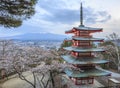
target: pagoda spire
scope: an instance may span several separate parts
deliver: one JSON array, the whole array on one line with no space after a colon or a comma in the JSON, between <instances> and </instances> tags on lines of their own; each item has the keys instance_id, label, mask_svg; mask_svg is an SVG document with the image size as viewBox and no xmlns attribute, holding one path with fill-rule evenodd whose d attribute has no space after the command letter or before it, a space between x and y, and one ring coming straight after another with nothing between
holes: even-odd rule
<instances>
[{"instance_id":1,"label":"pagoda spire","mask_svg":"<svg viewBox=\"0 0 120 88\"><path fill-rule=\"evenodd\" d=\"M80 26L84 26L83 23L83 9L82 4L81 2L80 11Z\"/></svg>"}]
</instances>

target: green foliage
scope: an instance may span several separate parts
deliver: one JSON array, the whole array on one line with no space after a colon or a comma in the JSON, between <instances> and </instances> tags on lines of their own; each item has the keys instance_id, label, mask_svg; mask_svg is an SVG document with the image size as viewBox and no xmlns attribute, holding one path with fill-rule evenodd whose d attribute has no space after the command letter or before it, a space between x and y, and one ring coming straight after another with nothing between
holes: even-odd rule
<instances>
[{"instance_id":1,"label":"green foliage","mask_svg":"<svg viewBox=\"0 0 120 88\"><path fill-rule=\"evenodd\" d=\"M34 7L35 3L36 5L37 0L0 0L0 25L8 28L15 27L19 27L22 23L22 21L28 19L33 15L34 15L35 12Z\"/></svg>"},{"instance_id":2,"label":"green foliage","mask_svg":"<svg viewBox=\"0 0 120 88\"><path fill-rule=\"evenodd\" d=\"M72 41L66 40L64 40L61 46L61 48L64 47L68 47L72 45Z\"/></svg>"},{"instance_id":3,"label":"green foliage","mask_svg":"<svg viewBox=\"0 0 120 88\"><path fill-rule=\"evenodd\" d=\"M61 58L60 58L57 60L61 63L63 63L65 61Z\"/></svg>"},{"instance_id":4,"label":"green foliage","mask_svg":"<svg viewBox=\"0 0 120 88\"><path fill-rule=\"evenodd\" d=\"M112 41L108 40L108 41L103 42L105 43L100 43L100 46L105 46L110 45L114 46L114 43Z\"/></svg>"}]
</instances>

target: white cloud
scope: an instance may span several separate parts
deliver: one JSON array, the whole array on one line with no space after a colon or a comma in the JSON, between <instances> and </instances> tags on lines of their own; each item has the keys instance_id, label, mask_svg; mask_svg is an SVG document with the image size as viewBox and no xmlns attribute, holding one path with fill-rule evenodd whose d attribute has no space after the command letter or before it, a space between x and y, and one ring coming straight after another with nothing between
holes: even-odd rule
<instances>
[{"instance_id":1,"label":"white cloud","mask_svg":"<svg viewBox=\"0 0 120 88\"><path fill-rule=\"evenodd\" d=\"M100 23L91 25L94 27L98 27L103 28L103 32L99 33L95 33L94 35L95 37L99 37L106 38L107 35L108 37L108 35L113 33L114 32L118 34L119 36L120 32L120 19L116 19L115 21L115 19L111 19L111 20L105 23Z\"/></svg>"},{"instance_id":2,"label":"white cloud","mask_svg":"<svg viewBox=\"0 0 120 88\"><path fill-rule=\"evenodd\" d=\"M79 24L79 10L80 0L44 0L40 0L36 6L36 14L30 19L26 21L25 20L23 24L21 27L17 28L12 31L4 29L4 28L0 30L1 37L2 36L23 33L41 32L50 32L60 34L64 34L64 31L67 30L72 29L74 25L75 26L78 26ZM113 0L103 0L105 1L99 0L82 0L83 4L83 7L85 7L85 9L89 10L86 15L91 19L90 21L91 23L89 24L87 19L87 22L84 22L86 26L97 27L103 28L103 33L96 33L95 36L98 37L104 37L108 34L112 33L113 32L117 32L118 34L120 33L119 29L120 21L119 22L120 18L119 12L118 10L120 7L118 4L119 0L116 0L116 2ZM110 20L109 16L111 15L112 19ZM98 22L103 21L105 22L100 23ZM111 5L114 4L115 6ZM86 19L85 17L84 19Z\"/></svg>"}]
</instances>

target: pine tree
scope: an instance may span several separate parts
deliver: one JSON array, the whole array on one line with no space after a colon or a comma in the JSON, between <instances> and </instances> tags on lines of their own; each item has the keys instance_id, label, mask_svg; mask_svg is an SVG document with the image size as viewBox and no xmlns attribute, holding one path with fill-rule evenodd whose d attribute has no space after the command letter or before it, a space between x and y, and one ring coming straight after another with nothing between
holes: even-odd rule
<instances>
[{"instance_id":1,"label":"pine tree","mask_svg":"<svg viewBox=\"0 0 120 88\"><path fill-rule=\"evenodd\" d=\"M34 7L37 2L37 0L0 0L0 25L8 28L14 27L18 27L22 25L23 20L29 19L33 14L34 16L35 10L35 8Z\"/></svg>"}]
</instances>

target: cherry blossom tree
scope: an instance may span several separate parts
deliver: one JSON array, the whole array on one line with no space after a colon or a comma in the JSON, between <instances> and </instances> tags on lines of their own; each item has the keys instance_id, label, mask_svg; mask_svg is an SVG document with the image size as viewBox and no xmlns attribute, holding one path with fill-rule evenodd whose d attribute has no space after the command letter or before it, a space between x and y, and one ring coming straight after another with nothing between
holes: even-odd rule
<instances>
[{"instance_id":1,"label":"cherry blossom tree","mask_svg":"<svg viewBox=\"0 0 120 88\"><path fill-rule=\"evenodd\" d=\"M44 51L45 54L45 50L43 50L43 49L39 47L33 47L35 46L31 47L19 47L21 48L17 51L19 52L15 54L14 57L12 64L13 62L13 68L18 75L20 79L25 81L30 84L33 88L37 88L37 82L36 79L37 81L37 76L35 72L31 71L31 70L41 64L40 59L44 57L42 55ZM30 73L27 75L32 75L33 77L33 81L32 81L28 79L27 78L24 74L26 72Z\"/></svg>"},{"instance_id":2,"label":"cherry blossom tree","mask_svg":"<svg viewBox=\"0 0 120 88\"><path fill-rule=\"evenodd\" d=\"M55 59L56 58L61 58L56 50L45 50L42 48L38 46L18 46L13 43L13 41L11 41L5 40L7 41L2 41L0 44L1 44L0 48L1 52L0 54L2 58L0 61L0 62L4 62L0 67L4 69L7 73L8 74L12 72L16 73L19 77L20 79L25 81L31 85L31 87L36 88L49 88L51 85L51 88L55 88L55 77L62 73L67 68L75 68L74 66L64 63L60 63L59 60ZM29 74L30 75L34 78L33 79L31 82L31 80L27 78ZM49 64L45 61L48 59L52 61ZM30 73L26 75L25 74L25 73Z\"/></svg>"},{"instance_id":3,"label":"cherry blossom tree","mask_svg":"<svg viewBox=\"0 0 120 88\"><path fill-rule=\"evenodd\" d=\"M72 65L64 63L60 63L57 61L53 61L52 64L48 65L45 65L45 64L39 67L39 66L31 70L34 71L32 72L39 73L41 75L42 75L41 81L43 88L48 88L49 85L48 84L50 81L52 85L52 88L55 88L56 84L55 86L55 81L57 81L53 79L60 74L66 69L75 69L77 68ZM43 81L44 77L45 79L47 76L47 81Z\"/></svg>"},{"instance_id":4,"label":"cherry blossom tree","mask_svg":"<svg viewBox=\"0 0 120 88\"><path fill-rule=\"evenodd\" d=\"M107 36L108 41L107 41L101 45L105 47L106 51L105 53L107 53L103 56L105 56L106 54L109 59L110 60L117 66L118 72L120 69L120 48L119 43L120 45L120 40L119 36L115 33L112 34L109 34L111 35Z\"/></svg>"},{"instance_id":5,"label":"cherry blossom tree","mask_svg":"<svg viewBox=\"0 0 120 88\"><path fill-rule=\"evenodd\" d=\"M6 75L4 74L8 75L10 72L11 70L12 72L11 67L11 58L10 60L11 56L10 58L11 54L12 53L13 53L15 46L14 48L13 41L11 40L0 40L0 65L1 73L2 77ZM6 71L5 72L5 70L6 70Z\"/></svg>"}]
</instances>

